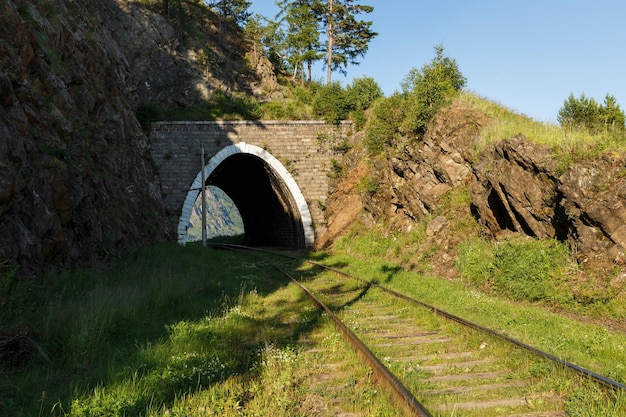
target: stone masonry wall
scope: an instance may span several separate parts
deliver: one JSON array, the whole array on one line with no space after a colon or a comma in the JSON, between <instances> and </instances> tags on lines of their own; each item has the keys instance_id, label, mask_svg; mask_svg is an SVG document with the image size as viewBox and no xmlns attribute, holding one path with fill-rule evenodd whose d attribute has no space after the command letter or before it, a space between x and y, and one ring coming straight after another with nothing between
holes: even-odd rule
<instances>
[{"instance_id":1,"label":"stone masonry wall","mask_svg":"<svg viewBox=\"0 0 626 417\"><path fill-rule=\"evenodd\" d=\"M176 230L183 203L193 181L201 169L201 150L204 146L205 164L209 163L210 159L225 147L242 142L252 144L262 148L280 161L294 178L308 205L313 220L316 236L322 235L327 227L323 209L329 191L330 171L333 158L339 158L335 151L345 139L351 127L351 123L344 123L337 127L320 121L204 121L200 122L160 122L153 124L150 136L151 144L151 154L159 174L166 209L171 222L172 230Z\"/></svg>"}]
</instances>

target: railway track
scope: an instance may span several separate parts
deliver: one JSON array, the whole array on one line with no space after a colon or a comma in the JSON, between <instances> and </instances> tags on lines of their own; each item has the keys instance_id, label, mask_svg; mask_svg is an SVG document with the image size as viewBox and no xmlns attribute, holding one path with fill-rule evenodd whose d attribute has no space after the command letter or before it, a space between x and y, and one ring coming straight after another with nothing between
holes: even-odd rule
<instances>
[{"instance_id":1,"label":"railway track","mask_svg":"<svg viewBox=\"0 0 626 417\"><path fill-rule=\"evenodd\" d=\"M472 323L374 283L363 280L314 262L307 261L310 267L302 268L304 260L268 251L264 253L295 261L293 266L273 266L300 287L317 307L328 315L337 329L372 370L373 378L390 393L395 403L406 415L425 416L476 416L555 417L568 415L568 391L585 384L591 390L626 391L625 386L491 330ZM231 245L219 245L225 249L234 250L250 254L253 249ZM568 386L554 382L563 375L567 375Z\"/></svg>"}]
</instances>

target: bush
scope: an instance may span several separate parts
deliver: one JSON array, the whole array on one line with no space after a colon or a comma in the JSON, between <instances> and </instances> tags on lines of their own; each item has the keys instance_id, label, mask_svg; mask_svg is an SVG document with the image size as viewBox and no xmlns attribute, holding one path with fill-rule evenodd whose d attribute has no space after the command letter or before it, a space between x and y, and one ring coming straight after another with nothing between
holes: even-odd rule
<instances>
[{"instance_id":1,"label":"bush","mask_svg":"<svg viewBox=\"0 0 626 417\"><path fill-rule=\"evenodd\" d=\"M183 107L165 109L154 103L150 102L140 104L136 112L138 120L144 130L148 130L152 122L163 120L188 120L192 121L213 120L257 120L261 118L263 114L263 110L261 106L254 97L234 97L228 96L225 92L218 90L214 94L210 100L196 103Z\"/></svg>"},{"instance_id":2,"label":"bush","mask_svg":"<svg viewBox=\"0 0 626 417\"><path fill-rule=\"evenodd\" d=\"M607 94L604 101L600 106L593 98L587 98L583 93L579 98L575 98L573 94L571 94L565 101L563 107L559 110L557 119L561 126L568 128L581 129L591 132L623 132L625 127L625 116L614 96Z\"/></svg>"},{"instance_id":3,"label":"bush","mask_svg":"<svg viewBox=\"0 0 626 417\"><path fill-rule=\"evenodd\" d=\"M315 116L323 118L326 122L336 124L348 117L349 109L345 91L337 81L329 85L318 87L313 98L312 106Z\"/></svg>"},{"instance_id":4,"label":"bush","mask_svg":"<svg viewBox=\"0 0 626 417\"><path fill-rule=\"evenodd\" d=\"M352 111L357 110L365 110L369 108L375 100L384 96L381 89L374 79L370 77L362 77L360 78L355 78L352 83L346 89L346 94L345 94L349 109Z\"/></svg>"},{"instance_id":5,"label":"bush","mask_svg":"<svg viewBox=\"0 0 626 417\"><path fill-rule=\"evenodd\" d=\"M407 100L407 115L403 125L404 129L408 132L423 134L428 124L438 110L449 103L454 95L458 93L466 85L466 80L460 71L454 59L444 56L444 49L442 45L435 46L436 55L431 62L423 66L421 70L412 69L401 85Z\"/></svg>"},{"instance_id":6,"label":"bush","mask_svg":"<svg viewBox=\"0 0 626 417\"><path fill-rule=\"evenodd\" d=\"M554 285L563 276L569 261L569 250L566 245L554 240L538 240L522 238L493 244L489 243L482 239L476 239L461 245L457 265L462 275L473 282L491 287L498 292L519 300L537 301L542 300L552 300L555 296Z\"/></svg>"},{"instance_id":7,"label":"bush","mask_svg":"<svg viewBox=\"0 0 626 417\"><path fill-rule=\"evenodd\" d=\"M401 95L396 94L388 98L378 100L372 106L372 117L364 140L365 146L368 152L373 155L379 154L383 152L386 144L391 144L399 131L399 127L404 119L406 102Z\"/></svg>"},{"instance_id":8,"label":"bush","mask_svg":"<svg viewBox=\"0 0 626 417\"><path fill-rule=\"evenodd\" d=\"M347 87L346 92L347 105L351 113L354 123L354 127L358 132L363 128L366 122L365 110L369 108L375 100L383 97L382 91L373 78L367 77L363 77L354 79L352 84Z\"/></svg>"},{"instance_id":9,"label":"bush","mask_svg":"<svg viewBox=\"0 0 626 417\"><path fill-rule=\"evenodd\" d=\"M366 135L365 144L370 154L377 154L382 152L386 144L392 144L398 133L423 135L428 124L440 108L450 103L452 99L465 85L466 80L458 68L455 60L443 55L444 47L440 45L435 47L436 55L431 62L423 66L421 70L412 69L402 84L402 94L395 94L387 99L375 101L372 107L372 118Z\"/></svg>"},{"instance_id":10,"label":"bush","mask_svg":"<svg viewBox=\"0 0 626 417\"><path fill-rule=\"evenodd\" d=\"M163 113L159 106L154 103L150 102L146 102L139 105L136 111L136 116L141 126L144 131L148 131L152 123L163 119Z\"/></svg>"}]
</instances>

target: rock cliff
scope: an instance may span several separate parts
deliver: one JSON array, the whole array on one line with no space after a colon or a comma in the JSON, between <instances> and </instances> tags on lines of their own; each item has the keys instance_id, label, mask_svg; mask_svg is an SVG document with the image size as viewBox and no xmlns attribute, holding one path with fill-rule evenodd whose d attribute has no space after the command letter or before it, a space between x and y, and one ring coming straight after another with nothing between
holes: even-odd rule
<instances>
[{"instance_id":1,"label":"rock cliff","mask_svg":"<svg viewBox=\"0 0 626 417\"><path fill-rule=\"evenodd\" d=\"M0 177L0 265L7 267L19 266L20 274L35 276L45 267L98 259L131 244L144 244L166 239L169 235L157 176L149 155L149 142L138 122L135 112L139 103L146 101L183 105L205 98L217 89L252 92L273 91L276 80L254 71L268 67L259 56L248 71L237 70L237 65L247 65L252 48L243 49L241 36L233 36L237 44L229 44L229 36L222 33L217 41L209 29L204 35L203 52L214 57L204 62L196 58L200 50L182 46L181 36L165 17L145 7L124 0L97 0L86 2L71 0L30 1L24 0L2 0L0 4ZM234 59L240 64L221 62ZM213 27L205 20L206 27Z\"/></svg>"},{"instance_id":2,"label":"rock cliff","mask_svg":"<svg viewBox=\"0 0 626 417\"><path fill-rule=\"evenodd\" d=\"M626 154L612 154L599 156L592 160L573 164L562 173L552 152L521 135L501 141L489 146L476 156L471 153L472 142L477 139L479 128L488 122L488 118L460 101L440 111L429 126L423 139L406 140L387 150L387 157L373 160L368 174L376 178L377 188L372 192L358 190L359 178L368 175L362 165L363 158L355 158L349 176L336 186L334 195L329 198L329 225L341 224L344 228L361 215L354 213L349 220L333 207L359 193L365 219L381 219L404 230L413 227L415 222L433 213L447 192L455 188L467 186L471 200L470 210L486 234L496 239L513 232L540 239L552 238L567 242L581 265L586 265L591 269L601 270L608 265L624 265L626 246ZM446 218L434 218L427 231L430 237L445 222Z\"/></svg>"},{"instance_id":3,"label":"rock cliff","mask_svg":"<svg viewBox=\"0 0 626 417\"><path fill-rule=\"evenodd\" d=\"M475 177L470 187L472 200L480 222L494 236L503 231L509 230L540 238L555 238L567 242L581 263L602 263L606 261L623 265L626 246L626 181L624 177L625 155L602 155L588 161L575 164L559 175L555 160L548 149L532 143L522 135L490 146L481 153L480 161L474 168Z\"/></svg>"}]
</instances>

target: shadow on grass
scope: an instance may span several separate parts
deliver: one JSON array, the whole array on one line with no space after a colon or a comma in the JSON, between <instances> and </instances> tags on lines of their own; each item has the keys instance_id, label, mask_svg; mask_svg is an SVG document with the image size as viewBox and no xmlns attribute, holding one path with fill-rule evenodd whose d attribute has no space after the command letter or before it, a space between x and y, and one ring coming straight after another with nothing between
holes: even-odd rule
<instances>
[{"instance_id":1,"label":"shadow on grass","mask_svg":"<svg viewBox=\"0 0 626 417\"><path fill-rule=\"evenodd\" d=\"M14 314L1 314L3 326L26 323L40 335L36 343L50 358L49 364L39 360L36 352L32 353L30 361L14 368L3 368L0 377L0 415L37 415L54 410L54 415L137 415L145 413L148 408L172 403L176 397L203 389L232 376L246 374L253 379L261 348L270 341L278 346L288 345L314 326L319 316L317 310L308 308L308 301L301 295L287 302L271 301L252 317L237 306L256 303L285 288L288 282L260 263L243 258L233 253L194 246L169 246L138 250L122 258L115 264L50 276L41 283L20 283L21 300L13 299Z\"/></svg>"}]
</instances>

